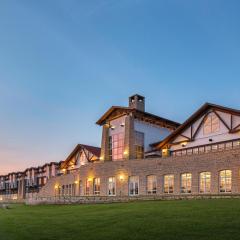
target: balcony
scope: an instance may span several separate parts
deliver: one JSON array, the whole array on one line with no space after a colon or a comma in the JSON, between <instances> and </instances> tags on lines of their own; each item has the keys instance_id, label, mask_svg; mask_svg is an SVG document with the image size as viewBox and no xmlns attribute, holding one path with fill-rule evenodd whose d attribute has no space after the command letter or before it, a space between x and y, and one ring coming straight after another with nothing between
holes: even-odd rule
<instances>
[{"instance_id":1,"label":"balcony","mask_svg":"<svg viewBox=\"0 0 240 240\"><path fill-rule=\"evenodd\" d=\"M190 148L184 147L183 149L171 151L171 156L179 156L194 155L207 153L212 152L216 152L233 149L239 149L240 147L240 139L236 139L236 140L213 143L205 145L198 146L194 147L188 147Z\"/></svg>"}]
</instances>

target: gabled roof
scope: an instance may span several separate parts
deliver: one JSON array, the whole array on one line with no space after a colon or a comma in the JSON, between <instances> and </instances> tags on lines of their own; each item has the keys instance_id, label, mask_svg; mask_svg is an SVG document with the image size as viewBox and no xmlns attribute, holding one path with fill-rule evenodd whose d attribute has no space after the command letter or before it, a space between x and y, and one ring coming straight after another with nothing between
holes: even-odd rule
<instances>
[{"instance_id":1,"label":"gabled roof","mask_svg":"<svg viewBox=\"0 0 240 240\"><path fill-rule=\"evenodd\" d=\"M115 106L111 106L113 107L109 108L109 110L105 112L101 118L96 122L96 124L101 125L102 125L106 122L105 121L114 111L119 110L123 112L124 113L131 112L131 110L134 110L128 107Z\"/></svg>"},{"instance_id":2,"label":"gabled roof","mask_svg":"<svg viewBox=\"0 0 240 240\"><path fill-rule=\"evenodd\" d=\"M161 148L163 147L176 137L179 134L183 131L187 129L190 125L198 119L202 117L207 111L211 109L227 113L240 116L240 110L238 110L222 106L210 103L206 103L201 107L192 115L181 125L171 134L158 144L152 144L152 146L154 146L157 148Z\"/></svg>"},{"instance_id":3,"label":"gabled roof","mask_svg":"<svg viewBox=\"0 0 240 240\"><path fill-rule=\"evenodd\" d=\"M101 148L87 145L82 144L78 144L66 159L66 160L61 163L61 168L65 168L67 166L68 162L72 160L72 159L77 153L79 151L82 149L85 149L91 153L95 156L99 158L100 158L101 150Z\"/></svg>"},{"instance_id":4,"label":"gabled roof","mask_svg":"<svg viewBox=\"0 0 240 240\"><path fill-rule=\"evenodd\" d=\"M120 111L122 116L128 114L128 113L132 113L136 115L140 115L160 123L168 125L172 127L172 128L176 128L180 126L180 123L164 118L158 116L147 112L140 111L140 110L128 107L112 106L96 123L96 124L101 125L105 124L107 119L111 116L112 113L118 110Z\"/></svg>"}]
</instances>

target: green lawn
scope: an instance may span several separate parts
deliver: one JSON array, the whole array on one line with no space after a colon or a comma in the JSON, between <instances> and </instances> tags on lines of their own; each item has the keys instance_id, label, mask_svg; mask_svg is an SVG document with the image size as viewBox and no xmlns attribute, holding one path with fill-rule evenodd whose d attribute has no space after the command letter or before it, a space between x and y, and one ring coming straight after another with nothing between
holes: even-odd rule
<instances>
[{"instance_id":1,"label":"green lawn","mask_svg":"<svg viewBox=\"0 0 240 240\"><path fill-rule=\"evenodd\" d=\"M178 239L197 239L226 240L240 239L240 199L221 199L217 200L200 200L178 201L155 201L117 204L91 205L33 206L13 205L11 210L0 209L0 240L21 240L56 239L60 240L65 239L84 239L91 240L106 239L115 240L120 239L129 240L136 239L140 240L161 239L167 240Z\"/></svg>"}]
</instances>

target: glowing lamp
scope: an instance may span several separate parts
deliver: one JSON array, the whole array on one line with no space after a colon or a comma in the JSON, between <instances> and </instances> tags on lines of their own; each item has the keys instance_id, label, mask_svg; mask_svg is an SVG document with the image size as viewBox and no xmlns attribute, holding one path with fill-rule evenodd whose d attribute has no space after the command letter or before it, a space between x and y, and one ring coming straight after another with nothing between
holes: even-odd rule
<instances>
[{"instance_id":1,"label":"glowing lamp","mask_svg":"<svg viewBox=\"0 0 240 240\"><path fill-rule=\"evenodd\" d=\"M122 175L119 176L120 181L123 181L124 180L124 176Z\"/></svg>"},{"instance_id":2,"label":"glowing lamp","mask_svg":"<svg viewBox=\"0 0 240 240\"><path fill-rule=\"evenodd\" d=\"M182 147L185 147L187 144L187 142L183 142L181 143Z\"/></svg>"}]
</instances>

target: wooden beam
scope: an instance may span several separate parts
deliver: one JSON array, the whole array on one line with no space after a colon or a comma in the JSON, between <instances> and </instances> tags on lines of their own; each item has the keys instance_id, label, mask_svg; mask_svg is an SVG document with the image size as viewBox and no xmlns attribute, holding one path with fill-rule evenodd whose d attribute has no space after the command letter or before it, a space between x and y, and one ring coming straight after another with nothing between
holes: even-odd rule
<instances>
[{"instance_id":1,"label":"wooden beam","mask_svg":"<svg viewBox=\"0 0 240 240\"><path fill-rule=\"evenodd\" d=\"M214 110L213 111L220 120L230 132L231 129L227 124L218 113Z\"/></svg>"},{"instance_id":2,"label":"wooden beam","mask_svg":"<svg viewBox=\"0 0 240 240\"><path fill-rule=\"evenodd\" d=\"M192 139L182 134L179 135L181 136L188 139L189 140L190 140Z\"/></svg>"},{"instance_id":3,"label":"wooden beam","mask_svg":"<svg viewBox=\"0 0 240 240\"><path fill-rule=\"evenodd\" d=\"M211 112L209 112L204 115L202 116L204 116L202 120L198 126L194 134L193 135L192 140L194 140L200 129L202 125L205 121L207 117Z\"/></svg>"}]
</instances>

